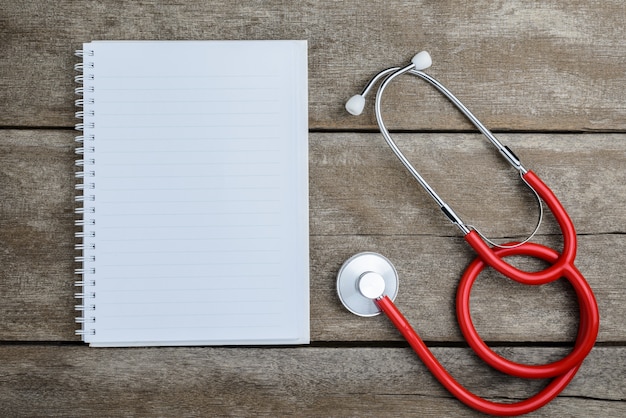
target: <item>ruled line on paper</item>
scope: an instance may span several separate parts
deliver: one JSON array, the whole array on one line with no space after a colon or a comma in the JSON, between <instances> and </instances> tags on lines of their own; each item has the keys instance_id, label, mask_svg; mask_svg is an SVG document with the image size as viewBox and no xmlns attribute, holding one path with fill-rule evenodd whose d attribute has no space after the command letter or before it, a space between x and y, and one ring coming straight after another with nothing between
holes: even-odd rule
<instances>
[{"instance_id":1,"label":"ruled line on paper","mask_svg":"<svg viewBox=\"0 0 626 418\"><path fill-rule=\"evenodd\" d=\"M98 104L112 104L116 105L123 104L173 104L188 103L192 104L209 103L280 103L280 101L276 99L256 98L244 98L238 99L232 98L230 99L200 99L196 100L192 99L178 100L173 100L169 99L165 100L153 99L139 100L135 99L131 100L99 100Z\"/></svg>"},{"instance_id":2,"label":"ruled line on paper","mask_svg":"<svg viewBox=\"0 0 626 418\"><path fill-rule=\"evenodd\" d=\"M252 326L248 324L240 325L228 324L230 325L221 325L199 326L190 326L178 325L170 327L164 327L158 326L150 327L146 326L136 327L125 327L119 326L112 328L99 327L99 329L104 332L108 331L127 330L137 331L138 330L180 330L184 329L191 330L199 330L206 329L204 330L223 329L249 329L254 328L281 329L281 325L270 325L256 324Z\"/></svg>"},{"instance_id":3,"label":"ruled line on paper","mask_svg":"<svg viewBox=\"0 0 626 418\"><path fill-rule=\"evenodd\" d=\"M171 142L173 141L177 142L192 141L210 142L215 141L227 141L231 143L234 141L253 140L261 141L264 140L271 140L276 141L280 138L276 136L217 136L213 137L201 136L194 137L176 136L170 136L164 137L156 135L149 137L114 136L109 137L107 136L101 135L99 140L106 142L113 142L117 141L122 142L127 142L131 141L138 142L144 141L151 144L154 141L166 141Z\"/></svg>"},{"instance_id":4,"label":"ruled line on paper","mask_svg":"<svg viewBox=\"0 0 626 418\"><path fill-rule=\"evenodd\" d=\"M98 112L98 116L114 116L123 117L146 116L156 117L161 116L233 116L240 116L259 115L263 116L270 115L277 115L281 113L275 111L269 112L265 111L263 112L203 112L199 113L183 112L179 113L173 112L163 112L159 113L155 112L145 113L106 113Z\"/></svg>"},{"instance_id":5,"label":"ruled line on paper","mask_svg":"<svg viewBox=\"0 0 626 418\"><path fill-rule=\"evenodd\" d=\"M99 87L97 91L151 91L149 92L158 91L202 91L209 90L222 91L226 90L239 91L257 91L278 90L274 87L202 87L198 86L186 87L161 87L149 86L144 88L134 87L123 87L119 88L109 87Z\"/></svg>"},{"instance_id":6,"label":"ruled line on paper","mask_svg":"<svg viewBox=\"0 0 626 418\"><path fill-rule=\"evenodd\" d=\"M239 129L244 128L259 128L278 127L274 124L246 124L242 123L236 124L215 124L193 125L188 125L182 126L169 124L167 125L161 125L157 124L153 125L140 125L136 124L122 125L109 125L103 124L100 128L109 130L118 129L122 130L135 129L162 129L166 128L181 129L196 129L200 128L204 129L213 128L235 128Z\"/></svg>"},{"instance_id":7,"label":"ruled line on paper","mask_svg":"<svg viewBox=\"0 0 626 418\"><path fill-rule=\"evenodd\" d=\"M281 78L272 74L211 74L210 76L204 75L193 75L185 74L185 78L192 79L203 79L226 78L239 78L243 79L258 78L270 78L278 80ZM171 78L180 79L180 74L147 75L118 74L119 75L109 75L101 76L98 78L107 79L144 79L167 78Z\"/></svg>"},{"instance_id":8,"label":"ruled line on paper","mask_svg":"<svg viewBox=\"0 0 626 418\"><path fill-rule=\"evenodd\" d=\"M223 273L213 276L207 273L198 273L195 275L174 275L170 274L166 275L152 274L148 276L144 277L133 275L116 275L107 277L107 280L117 280L128 281L132 280L139 281L152 281L176 279L188 280L220 278L231 279L243 279L250 280L251 276L256 280L262 280L277 279L281 277L275 274L265 274L255 273L254 277L249 274L235 274L231 273ZM226 290L232 288L229 286L225 286L218 289Z\"/></svg>"}]
</instances>

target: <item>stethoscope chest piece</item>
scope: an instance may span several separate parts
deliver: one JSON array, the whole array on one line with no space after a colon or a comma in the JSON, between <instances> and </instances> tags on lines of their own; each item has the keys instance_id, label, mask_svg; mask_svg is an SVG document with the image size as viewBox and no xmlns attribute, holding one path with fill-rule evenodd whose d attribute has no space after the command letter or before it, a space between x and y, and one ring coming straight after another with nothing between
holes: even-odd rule
<instances>
[{"instance_id":1,"label":"stethoscope chest piece","mask_svg":"<svg viewBox=\"0 0 626 418\"><path fill-rule=\"evenodd\" d=\"M385 256L372 252L362 252L351 257L340 268L337 279L337 290L339 298L345 307L351 312L360 316L369 317L382 313L373 301L377 298L386 294L393 301L398 294L398 275L393 265Z\"/></svg>"}]
</instances>

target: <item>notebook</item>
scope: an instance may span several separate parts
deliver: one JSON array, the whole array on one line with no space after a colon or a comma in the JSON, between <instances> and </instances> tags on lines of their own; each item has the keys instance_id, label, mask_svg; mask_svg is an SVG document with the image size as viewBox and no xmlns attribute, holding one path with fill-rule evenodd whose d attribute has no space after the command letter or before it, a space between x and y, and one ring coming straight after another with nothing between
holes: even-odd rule
<instances>
[{"instance_id":1,"label":"notebook","mask_svg":"<svg viewBox=\"0 0 626 418\"><path fill-rule=\"evenodd\" d=\"M80 134L77 138L77 219L78 280L79 336L93 346L308 344L309 340L307 41L96 41L84 44L76 68L81 86L76 89Z\"/></svg>"}]
</instances>

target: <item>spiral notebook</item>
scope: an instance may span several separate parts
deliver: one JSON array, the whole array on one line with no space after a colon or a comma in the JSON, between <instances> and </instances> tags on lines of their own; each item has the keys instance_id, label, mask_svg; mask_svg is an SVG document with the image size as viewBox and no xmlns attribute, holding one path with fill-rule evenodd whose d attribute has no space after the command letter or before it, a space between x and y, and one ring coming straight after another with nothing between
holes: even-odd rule
<instances>
[{"instance_id":1,"label":"spiral notebook","mask_svg":"<svg viewBox=\"0 0 626 418\"><path fill-rule=\"evenodd\" d=\"M83 44L77 69L79 119L77 186L78 240L78 305L80 329L76 332L91 346L308 344L309 340L308 164L307 49L306 41L96 41Z\"/></svg>"}]
</instances>

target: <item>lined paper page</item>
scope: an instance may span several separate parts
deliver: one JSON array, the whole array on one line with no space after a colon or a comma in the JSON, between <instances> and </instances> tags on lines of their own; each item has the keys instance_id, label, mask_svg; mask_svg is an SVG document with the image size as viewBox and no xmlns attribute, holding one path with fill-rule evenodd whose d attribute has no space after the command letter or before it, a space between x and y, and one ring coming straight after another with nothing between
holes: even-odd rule
<instances>
[{"instance_id":1,"label":"lined paper page","mask_svg":"<svg viewBox=\"0 0 626 418\"><path fill-rule=\"evenodd\" d=\"M307 88L306 42L298 41L101 42L84 45L93 52L94 119L95 224L89 228L95 232L95 334L86 338L93 345L278 344L308 343L309 336Z\"/></svg>"}]
</instances>

